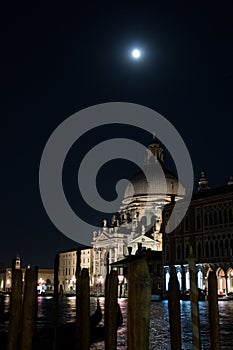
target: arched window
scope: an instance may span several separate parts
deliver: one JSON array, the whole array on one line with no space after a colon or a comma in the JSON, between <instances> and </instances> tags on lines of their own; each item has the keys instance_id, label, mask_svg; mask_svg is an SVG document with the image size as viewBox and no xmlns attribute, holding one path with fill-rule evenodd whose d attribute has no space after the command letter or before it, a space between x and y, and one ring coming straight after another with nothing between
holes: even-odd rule
<instances>
[{"instance_id":1,"label":"arched window","mask_svg":"<svg viewBox=\"0 0 233 350\"><path fill-rule=\"evenodd\" d=\"M215 256L218 257L219 255L219 248L218 241L216 241L215 244Z\"/></svg>"},{"instance_id":2,"label":"arched window","mask_svg":"<svg viewBox=\"0 0 233 350\"><path fill-rule=\"evenodd\" d=\"M206 212L204 215L204 225L207 226L208 226L208 216Z\"/></svg>"},{"instance_id":3,"label":"arched window","mask_svg":"<svg viewBox=\"0 0 233 350\"><path fill-rule=\"evenodd\" d=\"M223 256L223 243L224 242L220 241L220 256Z\"/></svg>"},{"instance_id":4,"label":"arched window","mask_svg":"<svg viewBox=\"0 0 233 350\"><path fill-rule=\"evenodd\" d=\"M228 214L226 209L224 209L223 214L224 220L224 224L227 224L229 222L228 218Z\"/></svg>"},{"instance_id":5,"label":"arched window","mask_svg":"<svg viewBox=\"0 0 233 350\"><path fill-rule=\"evenodd\" d=\"M233 239L231 239L230 244L230 254L233 255Z\"/></svg>"},{"instance_id":6,"label":"arched window","mask_svg":"<svg viewBox=\"0 0 233 350\"><path fill-rule=\"evenodd\" d=\"M145 216L143 216L141 220L141 225L147 226L147 217Z\"/></svg>"},{"instance_id":7,"label":"arched window","mask_svg":"<svg viewBox=\"0 0 233 350\"><path fill-rule=\"evenodd\" d=\"M210 257L214 257L214 245L212 240L210 243Z\"/></svg>"},{"instance_id":8,"label":"arched window","mask_svg":"<svg viewBox=\"0 0 233 350\"><path fill-rule=\"evenodd\" d=\"M197 230L199 230L201 229L201 217L199 212L196 216L196 222L197 228L196 226Z\"/></svg>"},{"instance_id":9,"label":"arched window","mask_svg":"<svg viewBox=\"0 0 233 350\"><path fill-rule=\"evenodd\" d=\"M177 272L177 277L179 284L179 288L181 291L182 287L182 276L180 271Z\"/></svg>"},{"instance_id":10,"label":"arched window","mask_svg":"<svg viewBox=\"0 0 233 350\"><path fill-rule=\"evenodd\" d=\"M197 280L198 288L203 289L203 275L201 270L199 270L197 276Z\"/></svg>"},{"instance_id":11,"label":"arched window","mask_svg":"<svg viewBox=\"0 0 233 350\"><path fill-rule=\"evenodd\" d=\"M165 288L167 292L168 290L170 277L170 273L167 271L165 275Z\"/></svg>"},{"instance_id":12,"label":"arched window","mask_svg":"<svg viewBox=\"0 0 233 350\"><path fill-rule=\"evenodd\" d=\"M218 216L216 210L214 213L214 225L218 225Z\"/></svg>"},{"instance_id":13,"label":"arched window","mask_svg":"<svg viewBox=\"0 0 233 350\"><path fill-rule=\"evenodd\" d=\"M229 213L229 222L232 223L233 221L232 208L229 208L228 215Z\"/></svg>"},{"instance_id":14,"label":"arched window","mask_svg":"<svg viewBox=\"0 0 233 350\"><path fill-rule=\"evenodd\" d=\"M205 255L208 259L209 255L209 244L207 241L205 244Z\"/></svg>"},{"instance_id":15,"label":"arched window","mask_svg":"<svg viewBox=\"0 0 233 350\"><path fill-rule=\"evenodd\" d=\"M213 224L213 214L211 211L209 214L209 226L212 226Z\"/></svg>"},{"instance_id":16,"label":"arched window","mask_svg":"<svg viewBox=\"0 0 233 350\"><path fill-rule=\"evenodd\" d=\"M223 223L223 213L221 209L219 212L219 224L222 225Z\"/></svg>"},{"instance_id":17,"label":"arched window","mask_svg":"<svg viewBox=\"0 0 233 350\"><path fill-rule=\"evenodd\" d=\"M186 244L185 253L185 257L188 258L189 257L190 247L189 249L189 244Z\"/></svg>"},{"instance_id":18,"label":"arched window","mask_svg":"<svg viewBox=\"0 0 233 350\"><path fill-rule=\"evenodd\" d=\"M181 251L180 244L178 244L177 249L177 260L180 260L181 258Z\"/></svg>"},{"instance_id":19,"label":"arched window","mask_svg":"<svg viewBox=\"0 0 233 350\"><path fill-rule=\"evenodd\" d=\"M189 217L187 213L184 220L184 231L189 231Z\"/></svg>"},{"instance_id":20,"label":"arched window","mask_svg":"<svg viewBox=\"0 0 233 350\"><path fill-rule=\"evenodd\" d=\"M225 241L225 253L224 251L225 254L223 255L228 256L229 252L229 243L227 238Z\"/></svg>"},{"instance_id":21,"label":"arched window","mask_svg":"<svg viewBox=\"0 0 233 350\"><path fill-rule=\"evenodd\" d=\"M233 290L233 270L231 267L228 271L227 275L228 277L227 281L228 285L227 284L228 293L231 292L232 294Z\"/></svg>"},{"instance_id":22,"label":"arched window","mask_svg":"<svg viewBox=\"0 0 233 350\"><path fill-rule=\"evenodd\" d=\"M190 274L188 270L185 275L186 285L186 290L189 290L190 288Z\"/></svg>"},{"instance_id":23,"label":"arched window","mask_svg":"<svg viewBox=\"0 0 233 350\"><path fill-rule=\"evenodd\" d=\"M169 261L169 248L167 245L166 248L165 257L166 261Z\"/></svg>"},{"instance_id":24,"label":"arched window","mask_svg":"<svg viewBox=\"0 0 233 350\"><path fill-rule=\"evenodd\" d=\"M151 225L156 225L157 219L158 218L154 215L152 215L151 220Z\"/></svg>"},{"instance_id":25,"label":"arched window","mask_svg":"<svg viewBox=\"0 0 233 350\"><path fill-rule=\"evenodd\" d=\"M201 242L199 242L198 245L198 255L197 253L199 259L200 258L202 257L201 246Z\"/></svg>"}]
</instances>

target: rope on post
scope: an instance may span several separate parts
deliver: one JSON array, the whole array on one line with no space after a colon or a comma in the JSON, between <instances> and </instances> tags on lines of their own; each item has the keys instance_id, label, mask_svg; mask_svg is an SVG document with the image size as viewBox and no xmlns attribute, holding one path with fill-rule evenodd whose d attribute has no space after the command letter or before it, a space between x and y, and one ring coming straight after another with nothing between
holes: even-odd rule
<instances>
[{"instance_id":1,"label":"rope on post","mask_svg":"<svg viewBox=\"0 0 233 350\"><path fill-rule=\"evenodd\" d=\"M201 350L200 331L199 308L198 303L198 297L197 278L196 271L195 256L194 256L192 251L192 247L191 246L188 260L190 277L190 297L191 305L192 327L192 332L193 346L193 350Z\"/></svg>"}]
</instances>

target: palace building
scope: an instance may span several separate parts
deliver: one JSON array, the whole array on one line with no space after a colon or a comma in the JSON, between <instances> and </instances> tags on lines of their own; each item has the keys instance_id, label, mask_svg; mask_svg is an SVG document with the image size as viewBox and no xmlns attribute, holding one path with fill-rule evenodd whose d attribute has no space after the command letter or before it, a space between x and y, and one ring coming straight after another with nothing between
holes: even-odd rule
<instances>
[{"instance_id":1,"label":"palace building","mask_svg":"<svg viewBox=\"0 0 233 350\"><path fill-rule=\"evenodd\" d=\"M233 179L231 178L226 186L210 189L204 173L202 173L197 193L193 194L189 209L185 217L179 226L171 233L167 234L163 233L163 240L164 288L167 292L170 275L170 269L169 265L175 265L178 279L181 291L184 293L190 289L190 282L188 264L188 259L191 247L193 253L196 259L197 279L199 289L208 291L208 287L207 283L209 270L215 271L217 278L217 287L219 295L233 292L233 194ZM169 204L165 206L163 213L163 232L174 205L175 204Z\"/></svg>"},{"instance_id":2,"label":"palace building","mask_svg":"<svg viewBox=\"0 0 233 350\"><path fill-rule=\"evenodd\" d=\"M77 257L77 251L81 251L80 254L80 268L87 268L90 276L90 278L92 274L93 264L93 258L92 249L80 249L80 247L75 250L73 249L67 250L59 253L59 269L58 274L59 286L59 290L65 293L71 293L75 291L76 287L76 277ZM90 279L90 286L92 286L92 277Z\"/></svg>"}]
</instances>

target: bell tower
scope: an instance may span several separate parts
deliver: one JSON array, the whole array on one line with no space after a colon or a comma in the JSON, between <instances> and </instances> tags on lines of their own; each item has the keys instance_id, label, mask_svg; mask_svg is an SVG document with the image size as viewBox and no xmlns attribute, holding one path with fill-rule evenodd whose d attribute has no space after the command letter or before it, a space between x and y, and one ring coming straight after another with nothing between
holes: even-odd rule
<instances>
[{"instance_id":1,"label":"bell tower","mask_svg":"<svg viewBox=\"0 0 233 350\"><path fill-rule=\"evenodd\" d=\"M20 257L18 253L17 254L15 260L15 269L20 269L21 265L20 267L21 264Z\"/></svg>"},{"instance_id":2,"label":"bell tower","mask_svg":"<svg viewBox=\"0 0 233 350\"><path fill-rule=\"evenodd\" d=\"M201 192L209 189L208 182L208 181L205 176L204 171L201 172L201 177L198 183L199 183L198 193L199 192Z\"/></svg>"}]
</instances>

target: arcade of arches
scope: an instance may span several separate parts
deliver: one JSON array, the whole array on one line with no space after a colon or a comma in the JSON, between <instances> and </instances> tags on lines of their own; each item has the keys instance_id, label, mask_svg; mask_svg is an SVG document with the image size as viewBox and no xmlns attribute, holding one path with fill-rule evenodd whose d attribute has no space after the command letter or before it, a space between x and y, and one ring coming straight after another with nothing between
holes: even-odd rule
<instances>
[{"instance_id":1,"label":"arcade of arches","mask_svg":"<svg viewBox=\"0 0 233 350\"><path fill-rule=\"evenodd\" d=\"M233 267L219 267L206 264L203 265L199 264L196 266L197 276L197 285L199 289L204 290L208 293L208 276L210 270L214 270L216 274L217 280L217 290L219 295L224 294L233 293ZM176 265L177 277L179 283L180 291L184 293L188 292L190 288L190 276L189 272L188 265ZM170 278L170 268L167 266L165 266L164 273L164 281L165 291L168 291L168 287Z\"/></svg>"},{"instance_id":2,"label":"arcade of arches","mask_svg":"<svg viewBox=\"0 0 233 350\"><path fill-rule=\"evenodd\" d=\"M188 260L191 249L196 261L198 288L208 291L207 281L210 268L216 273L218 294L233 293L233 181L232 177L226 186L210 189L203 172L200 180L198 192L193 194L192 199L185 217L179 226L172 232L168 234L163 233L163 243L164 249L163 253L164 273L164 289L167 290L169 277L169 265L175 265L177 270L177 275L181 291L186 292L190 286L188 266ZM174 204L169 204L164 208L163 215L163 223L164 229L174 207ZM177 216L183 209L181 200L180 207L174 211Z\"/></svg>"}]
</instances>

